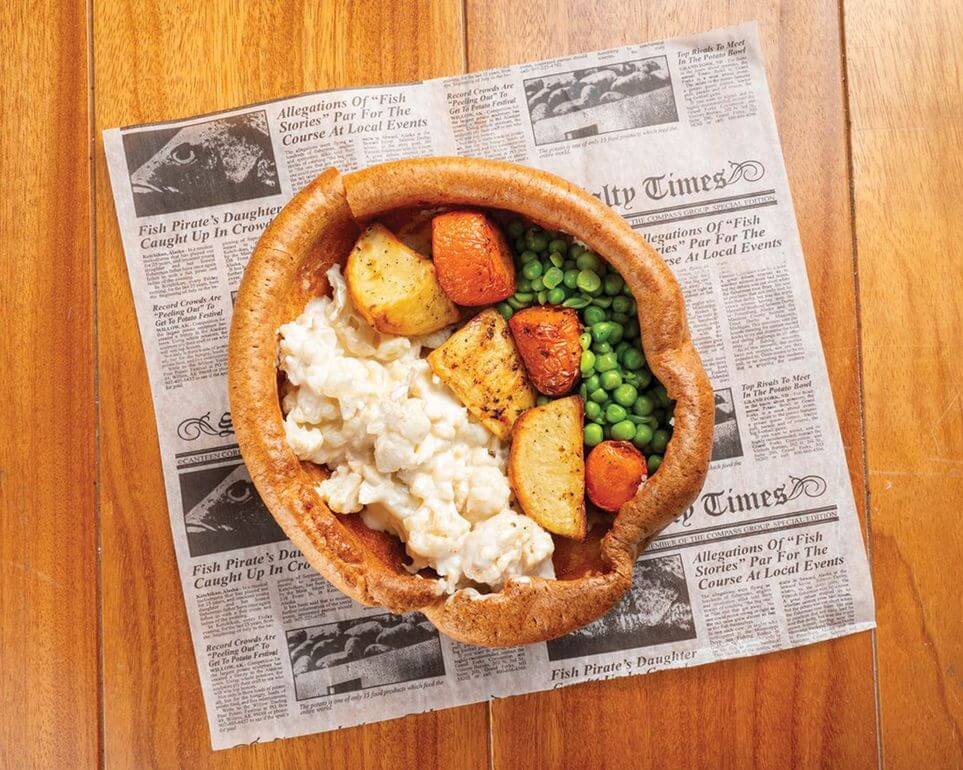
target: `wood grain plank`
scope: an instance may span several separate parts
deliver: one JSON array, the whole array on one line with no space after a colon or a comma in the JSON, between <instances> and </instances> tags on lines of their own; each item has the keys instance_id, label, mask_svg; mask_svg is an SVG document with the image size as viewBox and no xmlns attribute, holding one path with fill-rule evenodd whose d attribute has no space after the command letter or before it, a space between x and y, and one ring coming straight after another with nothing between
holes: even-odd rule
<instances>
[{"instance_id":1,"label":"wood grain plank","mask_svg":"<svg viewBox=\"0 0 963 770\"><path fill-rule=\"evenodd\" d=\"M463 27L459 2L382 3L376 2L193 2L189 0L95 0L94 29L97 146L96 181L101 423L102 452L104 680L105 759L107 767L278 767L323 765L327 767L394 767L418 764L452 767L488 766L487 708L483 705L427 714L381 724L225 752L212 753L175 564L147 379L104 161L100 131L107 127L188 115L310 90L350 85L403 81L461 72L463 68Z\"/></svg>"},{"instance_id":2,"label":"wood grain plank","mask_svg":"<svg viewBox=\"0 0 963 770\"><path fill-rule=\"evenodd\" d=\"M812 766L871 767L876 765L876 729L871 638L865 634L783 653L687 670L575 687L495 703L491 714L496 767L555 765L614 767L808 767ZM744 2L708 3L681 0L656 4L636 2L543 2L524 4L468 0L468 63L471 70L695 32L752 19L759 20L769 79L797 213L820 328L857 503L862 515L865 500L858 371L858 345L839 31L839 8L835 2L793 3ZM572 729L559 730L560 717Z\"/></svg>"},{"instance_id":3,"label":"wood grain plank","mask_svg":"<svg viewBox=\"0 0 963 770\"><path fill-rule=\"evenodd\" d=\"M0 681L0 767L88 767L96 764L98 754L97 645L97 577L95 504L95 416L93 366L93 270L89 252L90 219L87 82L87 19L83 4L49 1L3 4L0 10L0 92L5 96L0 118L0 175L9 188L0 201L0 358L0 432Z\"/></svg>"},{"instance_id":4,"label":"wood grain plank","mask_svg":"<svg viewBox=\"0 0 963 770\"><path fill-rule=\"evenodd\" d=\"M865 375L867 447L876 592L878 599L878 650L883 758L889 767L963 767L963 613L960 609L959 581L963 536L959 521L959 501L963 492L963 359L963 196L959 184L963 173L963 90L959 76L963 66L963 10L958 3L857 0L846 2L847 64L851 94L853 173Z\"/></svg>"}]
</instances>

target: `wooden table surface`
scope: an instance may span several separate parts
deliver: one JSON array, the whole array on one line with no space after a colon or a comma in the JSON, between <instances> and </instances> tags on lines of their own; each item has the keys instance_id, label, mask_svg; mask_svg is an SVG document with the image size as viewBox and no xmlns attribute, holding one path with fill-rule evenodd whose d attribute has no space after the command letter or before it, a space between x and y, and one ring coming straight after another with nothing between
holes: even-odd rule
<instances>
[{"instance_id":1,"label":"wooden table surface","mask_svg":"<svg viewBox=\"0 0 963 770\"><path fill-rule=\"evenodd\" d=\"M0 767L406 767L843 767L946 768L963 766L963 640L960 597L963 478L963 42L963 5L956 0L662 0L324 2L255 0L8 0L0 10L1 177L10 183L0 202L0 350L0 422L6 435L0 450ZM755 18L760 24L768 74L849 466L872 561L879 630L777 654L560 690L213 754L177 578L147 379L103 155L101 129L215 110L308 90L428 78L693 32Z\"/></svg>"}]
</instances>

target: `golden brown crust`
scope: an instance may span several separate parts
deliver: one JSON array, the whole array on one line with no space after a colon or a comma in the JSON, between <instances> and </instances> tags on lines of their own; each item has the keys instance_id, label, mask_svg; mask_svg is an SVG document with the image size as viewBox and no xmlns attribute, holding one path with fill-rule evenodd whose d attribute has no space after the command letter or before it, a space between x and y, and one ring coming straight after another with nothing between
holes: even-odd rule
<instances>
[{"instance_id":1,"label":"golden brown crust","mask_svg":"<svg viewBox=\"0 0 963 770\"><path fill-rule=\"evenodd\" d=\"M587 193L556 176L502 162L457 158L434 158L382 164L342 177L334 170L327 171L294 198L267 229L252 256L237 299L229 349L229 387L237 437L254 482L277 521L314 567L345 593L363 603L385 606L394 611L421 610L447 635L464 642L492 646L518 645L557 637L595 619L612 607L631 583L632 565L641 547L695 498L704 481L711 449L713 403L710 386L688 332L681 292L671 273L654 250L616 214ZM576 579L511 581L501 592L479 600L466 591L444 598L436 582L408 574L392 557L388 542L375 549L370 538L331 513L314 491L317 470L305 470L287 445L278 401L276 363L276 329L298 314L308 298L326 290L322 274L333 262L345 259L362 223L397 209L446 205L476 206L514 211L548 228L571 233L613 264L625 278L644 312L639 318L643 346L651 369L676 401L675 430L660 469L621 510L600 545L600 571Z\"/></svg>"}]
</instances>

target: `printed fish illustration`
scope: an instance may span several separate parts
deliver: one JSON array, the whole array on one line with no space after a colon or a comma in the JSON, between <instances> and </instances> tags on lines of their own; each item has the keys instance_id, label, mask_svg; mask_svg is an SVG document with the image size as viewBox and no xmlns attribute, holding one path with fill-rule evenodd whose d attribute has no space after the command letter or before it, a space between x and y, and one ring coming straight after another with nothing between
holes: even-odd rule
<instances>
[{"instance_id":1,"label":"printed fish illustration","mask_svg":"<svg viewBox=\"0 0 963 770\"><path fill-rule=\"evenodd\" d=\"M232 531L246 525L255 524L262 513L263 507L244 465L239 465L186 514L185 521L187 531L197 533L208 531Z\"/></svg>"},{"instance_id":2,"label":"printed fish illustration","mask_svg":"<svg viewBox=\"0 0 963 770\"><path fill-rule=\"evenodd\" d=\"M183 128L130 176L138 216L161 213L167 213L267 196L280 192L278 177L265 115L259 112L216 120Z\"/></svg>"}]
</instances>

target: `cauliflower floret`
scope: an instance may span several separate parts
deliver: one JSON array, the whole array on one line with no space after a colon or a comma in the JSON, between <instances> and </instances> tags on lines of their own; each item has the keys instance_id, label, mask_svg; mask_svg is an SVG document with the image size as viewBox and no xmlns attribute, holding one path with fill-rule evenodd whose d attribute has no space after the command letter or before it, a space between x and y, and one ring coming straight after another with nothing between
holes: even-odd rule
<instances>
[{"instance_id":1,"label":"cauliflower floret","mask_svg":"<svg viewBox=\"0 0 963 770\"><path fill-rule=\"evenodd\" d=\"M552 538L535 523L511 509L512 494L506 474L508 446L471 418L467 410L420 356L421 347L437 347L447 338L448 330L423 338L406 338L378 333L352 307L338 265L327 272L333 296L311 300L300 317L280 328L279 367L288 375L281 397L288 443L299 458L328 466L334 472L317 486L318 493L336 513L360 512L367 527L392 533L405 542L412 572L429 565L437 571L446 590L454 591L468 579L498 588L511 576L551 574Z\"/></svg>"},{"instance_id":2,"label":"cauliflower floret","mask_svg":"<svg viewBox=\"0 0 963 770\"><path fill-rule=\"evenodd\" d=\"M553 577L554 573L551 558L554 546L551 536L530 519L508 509L496 515L477 523L466 537L462 550L462 569L465 575L476 582L488 584L497 589L501 588L504 582L511 577L535 575Z\"/></svg>"},{"instance_id":3,"label":"cauliflower floret","mask_svg":"<svg viewBox=\"0 0 963 770\"><path fill-rule=\"evenodd\" d=\"M509 507L511 491L506 475L496 466L492 465L475 467L471 473L465 473L455 482L454 487L456 504L466 519L474 523L490 518Z\"/></svg>"},{"instance_id":4,"label":"cauliflower floret","mask_svg":"<svg viewBox=\"0 0 963 770\"><path fill-rule=\"evenodd\" d=\"M337 468L328 479L321 481L317 488L318 493L327 501L332 510L342 513L353 513L361 510L362 504L359 500L359 493L363 479L346 465L342 465Z\"/></svg>"}]
</instances>

